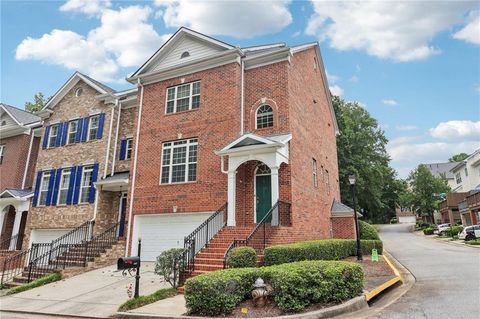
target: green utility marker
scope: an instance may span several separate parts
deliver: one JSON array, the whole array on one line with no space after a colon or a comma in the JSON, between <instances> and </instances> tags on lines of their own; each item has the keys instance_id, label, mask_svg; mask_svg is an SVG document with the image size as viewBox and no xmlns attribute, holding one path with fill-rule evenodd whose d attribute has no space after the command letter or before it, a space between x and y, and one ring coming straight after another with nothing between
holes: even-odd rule
<instances>
[{"instance_id":1,"label":"green utility marker","mask_svg":"<svg viewBox=\"0 0 480 319\"><path fill-rule=\"evenodd\" d=\"M377 249L372 249L372 252L371 257L372 261L377 262L379 261L378 253Z\"/></svg>"}]
</instances>

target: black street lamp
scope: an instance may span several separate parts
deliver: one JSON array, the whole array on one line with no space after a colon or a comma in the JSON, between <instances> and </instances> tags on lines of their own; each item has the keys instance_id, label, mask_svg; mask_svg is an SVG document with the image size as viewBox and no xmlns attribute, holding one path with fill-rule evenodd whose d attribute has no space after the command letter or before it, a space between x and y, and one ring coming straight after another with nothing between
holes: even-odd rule
<instances>
[{"instance_id":1,"label":"black street lamp","mask_svg":"<svg viewBox=\"0 0 480 319\"><path fill-rule=\"evenodd\" d=\"M356 248L357 260L362 260L362 253L361 248L360 237L359 224L356 209L356 203L355 188L356 178L354 174L352 174L348 176L349 181L352 195L353 201L354 216L356 233Z\"/></svg>"}]
</instances>

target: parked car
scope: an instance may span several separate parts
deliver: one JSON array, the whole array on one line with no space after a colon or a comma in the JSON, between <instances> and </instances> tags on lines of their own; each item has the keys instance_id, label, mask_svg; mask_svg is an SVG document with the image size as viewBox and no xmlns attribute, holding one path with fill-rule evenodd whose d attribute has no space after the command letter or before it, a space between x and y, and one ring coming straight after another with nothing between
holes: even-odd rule
<instances>
[{"instance_id":1,"label":"parked car","mask_svg":"<svg viewBox=\"0 0 480 319\"><path fill-rule=\"evenodd\" d=\"M434 234L442 235L444 234L450 230L451 224L449 223L445 223L443 224L439 224L435 230L434 229Z\"/></svg>"},{"instance_id":2,"label":"parked car","mask_svg":"<svg viewBox=\"0 0 480 319\"><path fill-rule=\"evenodd\" d=\"M480 238L480 225L471 225L473 226L468 226L466 227L458 234L459 238L467 241L470 240L472 240Z\"/></svg>"}]
</instances>

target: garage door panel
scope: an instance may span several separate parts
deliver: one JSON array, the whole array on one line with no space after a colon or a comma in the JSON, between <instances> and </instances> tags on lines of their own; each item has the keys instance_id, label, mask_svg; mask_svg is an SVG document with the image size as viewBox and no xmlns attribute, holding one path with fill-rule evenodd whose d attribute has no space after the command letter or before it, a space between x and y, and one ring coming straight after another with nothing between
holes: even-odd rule
<instances>
[{"instance_id":1,"label":"garage door panel","mask_svg":"<svg viewBox=\"0 0 480 319\"><path fill-rule=\"evenodd\" d=\"M414 216L401 216L400 215L398 223L399 222L400 223L415 223L416 221L416 217Z\"/></svg>"},{"instance_id":2,"label":"garage door panel","mask_svg":"<svg viewBox=\"0 0 480 319\"><path fill-rule=\"evenodd\" d=\"M72 230L70 229L35 229L31 231L30 242L30 247L32 243L49 243L58 238Z\"/></svg>"}]
</instances>

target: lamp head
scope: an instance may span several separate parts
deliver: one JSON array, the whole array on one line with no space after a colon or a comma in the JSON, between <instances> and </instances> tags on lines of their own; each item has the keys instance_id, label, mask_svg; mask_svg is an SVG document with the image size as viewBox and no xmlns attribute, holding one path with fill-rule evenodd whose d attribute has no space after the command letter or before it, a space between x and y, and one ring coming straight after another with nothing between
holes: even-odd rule
<instances>
[{"instance_id":1,"label":"lamp head","mask_svg":"<svg viewBox=\"0 0 480 319\"><path fill-rule=\"evenodd\" d=\"M352 175L348 175L350 176L348 177L350 185L355 185L356 181L356 176L354 174L350 174Z\"/></svg>"}]
</instances>

